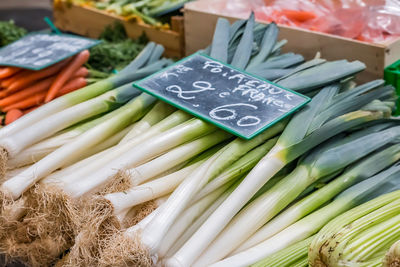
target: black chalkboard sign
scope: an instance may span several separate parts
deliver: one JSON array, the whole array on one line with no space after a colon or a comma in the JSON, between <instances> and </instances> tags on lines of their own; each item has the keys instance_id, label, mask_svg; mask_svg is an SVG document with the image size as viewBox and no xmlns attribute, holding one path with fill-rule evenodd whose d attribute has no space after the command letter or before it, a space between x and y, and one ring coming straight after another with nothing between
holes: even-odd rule
<instances>
[{"instance_id":1,"label":"black chalkboard sign","mask_svg":"<svg viewBox=\"0 0 400 267\"><path fill-rule=\"evenodd\" d=\"M73 35L67 34L36 33L32 33L0 49L0 65L20 67L22 68L34 70L39 70L47 67L97 44L102 41L100 41Z\"/></svg>"},{"instance_id":2,"label":"black chalkboard sign","mask_svg":"<svg viewBox=\"0 0 400 267\"><path fill-rule=\"evenodd\" d=\"M214 124L221 128L245 139L250 139L309 102L309 98L298 93L281 87L268 81L261 79L204 55L197 53L182 60L173 65L134 84L134 86L177 107Z\"/></svg>"}]
</instances>

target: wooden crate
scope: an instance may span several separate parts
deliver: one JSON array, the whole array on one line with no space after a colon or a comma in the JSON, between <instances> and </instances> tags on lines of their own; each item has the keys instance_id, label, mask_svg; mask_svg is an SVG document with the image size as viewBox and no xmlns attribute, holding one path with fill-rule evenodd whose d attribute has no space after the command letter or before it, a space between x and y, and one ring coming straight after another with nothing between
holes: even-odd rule
<instances>
[{"instance_id":1,"label":"wooden crate","mask_svg":"<svg viewBox=\"0 0 400 267\"><path fill-rule=\"evenodd\" d=\"M341 37L334 35L316 32L303 29L285 26L279 26L280 30L279 39L287 39L288 43L284 47L282 52L293 52L301 54L307 59L313 58L317 52L321 52L322 57L329 60L345 59L350 60L358 60L366 63L367 69L361 73L357 75L357 81L364 82L379 78L383 78L384 68L393 63L400 58L400 38L396 40L382 44L374 44ZM192 2L185 5L184 12L184 21L186 54L188 55L200 49L202 49L211 43L215 25L218 17L226 17L231 23L240 18L233 17L221 16L215 14L211 14L198 9L196 2ZM199 21L207 21L207 23L199 23Z\"/></svg>"},{"instance_id":2,"label":"wooden crate","mask_svg":"<svg viewBox=\"0 0 400 267\"><path fill-rule=\"evenodd\" d=\"M111 24L116 20L121 22L125 27L127 34L130 38L137 38L145 33L148 39L164 46L166 50L165 55L169 57L174 57L181 58L184 54L184 41L183 18L178 16L172 17L171 26L170 30L155 28L149 25L143 23L139 23L135 21L130 21L119 16L107 13L101 10L90 7L76 5L60 1L53 7L54 22L57 27L62 30L93 38L97 38L106 26Z\"/></svg>"}]
</instances>

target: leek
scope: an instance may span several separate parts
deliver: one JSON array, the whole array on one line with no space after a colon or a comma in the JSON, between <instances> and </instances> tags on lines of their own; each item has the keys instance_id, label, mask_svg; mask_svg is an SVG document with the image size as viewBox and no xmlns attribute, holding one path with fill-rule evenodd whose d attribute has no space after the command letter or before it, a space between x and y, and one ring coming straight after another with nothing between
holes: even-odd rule
<instances>
[{"instance_id":1,"label":"leek","mask_svg":"<svg viewBox=\"0 0 400 267\"><path fill-rule=\"evenodd\" d=\"M113 208L113 212L116 218L117 217L121 223L131 207L170 193L189 175L206 160L202 160L200 161L168 175L164 176L138 186L133 187L130 189L122 192L118 192L105 195L104 198L108 200L111 204Z\"/></svg>"},{"instance_id":2,"label":"leek","mask_svg":"<svg viewBox=\"0 0 400 267\"><path fill-rule=\"evenodd\" d=\"M125 137L120 141L120 145L126 143L131 139L146 131L147 130L152 126L156 124L167 117L173 112L174 108L171 106L163 102L159 102L141 119L129 133L125 135Z\"/></svg>"},{"instance_id":3,"label":"leek","mask_svg":"<svg viewBox=\"0 0 400 267\"><path fill-rule=\"evenodd\" d=\"M193 204L188 207L176 221L172 227L168 231L164 238L158 254L161 257L165 255L170 248L187 228L201 216L213 202L217 201L220 196L227 195L232 191L234 187L231 182L219 188Z\"/></svg>"},{"instance_id":4,"label":"leek","mask_svg":"<svg viewBox=\"0 0 400 267\"><path fill-rule=\"evenodd\" d=\"M102 123L86 132L80 136L74 141L63 146L51 153L41 160L33 165L25 171L3 183L0 188L3 194L8 197L15 200L32 185L58 168L62 167L65 161L75 157L87 149L97 144L121 130L142 116L142 114L156 99L148 95L142 94L142 95L130 101L129 103L109 114L110 118Z\"/></svg>"},{"instance_id":5,"label":"leek","mask_svg":"<svg viewBox=\"0 0 400 267\"><path fill-rule=\"evenodd\" d=\"M272 147L276 142L278 138L272 138L263 144L255 148L236 161L219 175L212 180L203 187L192 201L196 201L212 192L221 186L241 176L245 173L248 173L257 163Z\"/></svg>"},{"instance_id":6,"label":"leek","mask_svg":"<svg viewBox=\"0 0 400 267\"><path fill-rule=\"evenodd\" d=\"M203 253L198 260L198 265L205 265L221 259L227 255L243 242L247 239L274 216L293 201L297 197L311 184L315 181L323 177L331 174L339 170L400 137L400 126L362 136L350 136L346 139L339 138L335 139L316 149L300 160L295 170L262 195L253 201L237 214L229 224ZM226 244L229 239L230 244Z\"/></svg>"},{"instance_id":7,"label":"leek","mask_svg":"<svg viewBox=\"0 0 400 267\"><path fill-rule=\"evenodd\" d=\"M107 152L98 157L97 156L95 160L91 160L88 164L77 170L72 172L68 171L68 175L62 177L62 181L70 182L76 180L81 180L81 178L89 175L103 167L108 163L113 160L128 152L132 149L137 146L142 142L149 140L153 137L167 131L183 122L187 121L191 116L186 113L182 111L176 111L161 121L150 128L146 131L138 135L134 138L130 138L131 140L124 142L117 146L112 148ZM135 126L135 132L140 131Z\"/></svg>"},{"instance_id":8,"label":"leek","mask_svg":"<svg viewBox=\"0 0 400 267\"><path fill-rule=\"evenodd\" d=\"M400 167L395 165L388 169L353 186L343 192L332 202L291 225L272 237L251 248L210 265L214 267L231 266L246 266L254 263L286 247L309 237L317 232L332 219L354 207L370 200L383 194L394 191L399 195L399 191L395 191L400 188ZM330 248L324 246L323 249L328 248L330 256L338 255L341 257L345 255L342 250L337 253ZM332 259L332 264L340 262L338 258ZM323 229L313 241L317 240ZM343 218L347 212L337 218ZM338 245L337 240L333 240L334 244ZM378 222L383 217L379 217ZM349 248L349 252L351 255L351 249ZM369 214L370 218L373 214ZM316 248L312 244L311 247Z\"/></svg>"},{"instance_id":9,"label":"leek","mask_svg":"<svg viewBox=\"0 0 400 267\"><path fill-rule=\"evenodd\" d=\"M79 197L90 193L97 188L105 184L117 174L119 170L130 168L143 163L156 156L166 151L193 139L208 133L215 131L216 127L196 119L191 119L183 124L155 136L151 140L147 140L133 147L129 150L113 160L84 179L79 182L80 186L78 187L72 183L67 183L62 189L69 195L75 197ZM137 153L137 151L141 151L141 153Z\"/></svg>"},{"instance_id":10,"label":"leek","mask_svg":"<svg viewBox=\"0 0 400 267\"><path fill-rule=\"evenodd\" d=\"M80 123L77 125L62 131L60 133L48 138L25 149L12 158L7 162L9 168L16 168L34 163L38 161L47 155L63 145L70 142L83 133L99 124L103 122L109 118L106 114L100 117L89 121L84 123Z\"/></svg>"},{"instance_id":11,"label":"leek","mask_svg":"<svg viewBox=\"0 0 400 267\"><path fill-rule=\"evenodd\" d=\"M173 167L186 161L215 145L231 137L231 135L223 131L216 131L216 132L206 135L188 143L182 145L154 159L134 168L127 170L134 184L140 184L151 179Z\"/></svg>"},{"instance_id":12,"label":"leek","mask_svg":"<svg viewBox=\"0 0 400 267\"><path fill-rule=\"evenodd\" d=\"M165 206L160 212L143 230L141 237L143 244L147 248L153 253L155 253L160 245L162 239L172 224L179 214L185 207L194 195L210 180L214 178L219 174L227 167L243 155L255 147L278 134L282 130L285 125L285 122L279 122L253 139L246 141L240 139L236 139L219 151L212 157L200 166L195 172L191 174L190 179L185 179L172 194L165 204Z\"/></svg>"},{"instance_id":13,"label":"leek","mask_svg":"<svg viewBox=\"0 0 400 267\"><path fill-rule=\"evenodd\" d=\"M321 206L332 199L336 195L348 187L366 178L371 176L389 166L400 159L400 145L396 144L385 149L374 153L362 159L351 166L342 174L337 177L330 183L294 204L266 224L234 251L235 254L256 245L281 231L290 225Z\"/></svg>"}]
</instances>

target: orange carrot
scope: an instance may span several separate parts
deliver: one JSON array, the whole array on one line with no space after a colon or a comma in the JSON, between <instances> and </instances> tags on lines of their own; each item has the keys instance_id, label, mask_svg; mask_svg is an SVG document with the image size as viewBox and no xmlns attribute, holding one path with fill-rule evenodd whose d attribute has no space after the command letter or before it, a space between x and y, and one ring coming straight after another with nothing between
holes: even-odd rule
<instances>
[{"instance_id":1,"label":"orange carrot","mask_svg":"<svg viewBox=\"0 0 400 267\"><path fill-rule=\"evenodd\" d=\"M26 109L40 104L43 103L44 99L46 95L46 92L43 92L36 94L26 98L23 100L2 108L2 111L6 112L12 109Z\"/></svg>"},{"instance_id":2,"label":"orange carrot","mask_svg":"<svg viewBox=\"0 0 400 267\"><path fill-rule=\"evenodd\" d=\"M50 77L42 80L18 92L4 98L0 100L0 107L4 107L8 105L10 105L34 94L36 94L40 92L45 91L50 87L56 76L52 76ZM1 95L2 91L1 93L0 91L0 97Z\"/></svg>"},{"instance_id":3,"label":"orange carrot","mask_svg":"<svg viewBox=\"0 0 400 267\"><path fill-rule=\"evenodd\" d=\"M24 88L24 87L28 86L34 82L43 78L45 78L53 75L59 72L68 62L68 60L63 61L39 71L35 71L24 77L22 77L15 81L7 87L7 91L10 92L14 92Z\"/></svg>"},{"instance_id":4,"label":"orange carrot","mask_svg":"<svg viewBox=\"0 0 400 267\"><path fill-rule=\"evenodd\" d=\"M87 82L85 78L81 77L76 77L78 78L73 79L68 82L61 88L57 94L57 97L60 96L64 95L71 92L84 87L87 85Z\"/></svg>"},{"instance_id":5,"label":"orange carrot","mask_svg":"<svg viewBox=\"0 0 400 267\"><path fill-rule=\"evenodd\" d=\"M17 109L12 109L8 111L5 118L5 125L7 125L11 123L16 120L22 116L23 116L23 112L21 110Z\"/></svg>"},{"instance_id":6,"label":"orange carrot","mask_svg":"<svg viewBox=\"0 0 400 267\"><path fill-rule=\"evenodd\" d=\"M84 50L74 57L72 61L58 74L56 79L51 86L46 96L45 101L46 103L50 101L56 97L57 93L62 87L73 75L89 58L90 54L88 50Z\"/></svg>"},{"instance_id":7,"label":"orange carrot","mask_svg":"<svg viewBox=\"0 0 400 267\"><path fill-rule=\"evenodd\" d=\"M1 92L0 90L0 99L1 99L9 95L10 93L9 94L6 90L2 90Z\"/></svg>"},{"instance_id":8,"label":"orange carrot","mask_svg":"<svg viewBox=\"0 0 400 267\"><path fill-rule=\"evenodd\" d=\"M3 79L11 76L15 74L21 70L21 68L13 67L4 67L0 69L0 79Z\"/></svg>"},{"instance_id":9,"label":"orange carrot","mask_svg":"<svg viewBox=\"0 0 400 267\"><path fill-rule=\"evenodd\" d=\"M89 70L85 67L80 67L73 75L71 78L82 77L87 77L89 74Z\"/></svg>"},{"instance_id":10,"label":"orange carrot","mask_svg":"<svg viewBox=\"0 0 400 267\"><path fill-rule=\"evenodd\" d=\"M15 81L24 77L33 72L34 71L28 70L22 70L21 72L17 73L17 74L7 78L1 82L1 86L5 88L9 86L9 85Z\"/></svg>"},{"instance_id":11,"label":"orange carrot","mask_svg":"<svg viewBox=\"0 0 400 267\"><path fill-rule=\"evenodd\" d=\"M42 90L29 88L31 93L25 93L28 89L28 88L20 92L14 94L4 99L0 100L0 106L2 109L2 111L7 111L14 108L23 109L30 108L33 106L39 105L43 103L46 95L46 91L45 91L56 78L54 76L35 84L38 89L41 82ZM57 93L56 97L58 97L66 94L86 86L87 82L85 78L81 77L77 77L68 81ZM43 88L46 81L47 85L43 91ZM20 96L23 95L23 97Z\"/></svg>"}]
</instances>

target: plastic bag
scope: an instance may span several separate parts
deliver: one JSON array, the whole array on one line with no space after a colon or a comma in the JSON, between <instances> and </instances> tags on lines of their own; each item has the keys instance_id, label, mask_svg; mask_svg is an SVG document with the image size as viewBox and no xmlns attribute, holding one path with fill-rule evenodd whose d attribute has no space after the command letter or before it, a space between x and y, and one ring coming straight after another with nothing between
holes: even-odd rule
<instances>
[{"instance_id":1,"label":"plastic bag","mask_svg":"<svg viewBox=\"0 0 400 267\"><path fill-rule=\"evenodd\" d=\"M375 42L383 42L400 37L400 0L211 0L207 1L203 0L197 2L200 8L211 13L228 16L233 16L246 19L251 11L255 11L256 19L262 21L269 22L273 21L281 25L293 26L355 39L362 41Z\"/></svg>"}]
</instances>

